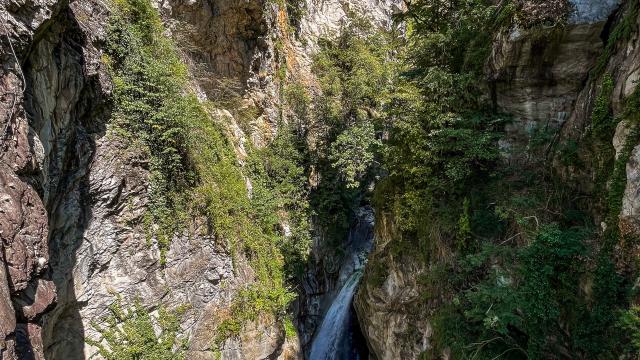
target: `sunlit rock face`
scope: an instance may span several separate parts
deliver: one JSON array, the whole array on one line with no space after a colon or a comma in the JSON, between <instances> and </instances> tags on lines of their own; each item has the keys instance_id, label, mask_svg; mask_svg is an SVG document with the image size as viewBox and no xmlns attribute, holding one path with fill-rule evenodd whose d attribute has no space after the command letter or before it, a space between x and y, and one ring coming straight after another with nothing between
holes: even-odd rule
<instances>
[{"instance_id":1,"label":"sunlit rock face","mask_svg":"<svg viewBox=\"0 0 640 360\"><path fill-rule=\"evenodd\" d=\"M500 142L507 157L515 160L522 147L526 146L531 135L542 128L553 130L560 129L571 116L578 96L604 47L604 43L601 36L608 18L614 14L622 1L616 0L599 1L583 0L571 1L572 7L568 25L563 28L546 28L530 31L514 26L500 32L495 40L490 58L487 64L487 72L492 90L493 101L497 107L512 115L514 121L506 127L508 136Z\"/></svg>"},{"instance_id":2,"label":"sunlit rock face","mask_svg":"<svg viewBox=\"0 0 640 360\"><path fill-rule=\"evenodd\" d=\"M364 17L373 20L375 25L385 28L390 28L393 22L392 16L403 11L405 7L403 0L330 0L326 1L318 0L306 0L306 5L305 14L301 23L301 33L304 38L311 40L316 40L322 37L328 37L338 34L341 26L354 17Z\"/></svg>"},{"instance_id":3,"label":"sunlit rock face","mask_svg":"<svg viewBox=\"0 0 640 360\"><path fill-rule=\"evenodd\" d=\"M570 2L574 8L573 12L570 17L569 21L574 24L589 23L594 23L606 21L611 14L617 9L622 2L622 0L570 0Z\"/></svg>"},{"instance_id":4,"label":"sunlit rock face","mask_svg":"<svg viewBox=\"0 0 640 360\"><path fill-rule=\"evenodd\" d=\"M171 28L173 36L180 40L179 45L186 51L193 62L199 66L199 75L212 77L208 81L214 81L221 78L237 78L241 81L246 81L247 77L259 66L261 52L268 50L267 37L269 30L267 22L268 15L264 10L264 0L236 1L209 0L166 0L158 3L161 11L167 16L178 22Z\"/></svg>"}]
</instances>

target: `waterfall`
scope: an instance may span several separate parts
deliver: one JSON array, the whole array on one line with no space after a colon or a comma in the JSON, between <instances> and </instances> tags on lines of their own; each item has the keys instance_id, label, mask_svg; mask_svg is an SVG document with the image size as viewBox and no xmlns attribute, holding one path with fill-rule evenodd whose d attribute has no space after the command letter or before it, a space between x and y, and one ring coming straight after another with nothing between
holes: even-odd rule
<instances>
[{"instance_id":1,"label":"waterfall","mask_svg":"<svg viewBox=\"0 0 640 360\"><path fill-rule=\"evenodd\" d=\"M354 337L355 331L358 325L352 310L352 301L362 275L367 256L371 250L373 243L374 212L372 208L367 205L357 210L355 222L352 226L345 247L347 255L340 268L337 287L341 289L333 299L315 336L309 356L309 360L359 360L360 356L356 344L358 343Z\"/></svg>"},{"instance_id":2,"label":"waterfall","mask_svg":"<svg viewBox=\"0 0 640 360\"><path fill-rule=\"evenodd\" d=\"M330 360L353 359L352 349L350 325L350 313L352 300L362 274L362 270L355 271L342 288L329 309L324 319L316 337L312 345L310 355L310 360Z\"/></svg>"}]
</instances>

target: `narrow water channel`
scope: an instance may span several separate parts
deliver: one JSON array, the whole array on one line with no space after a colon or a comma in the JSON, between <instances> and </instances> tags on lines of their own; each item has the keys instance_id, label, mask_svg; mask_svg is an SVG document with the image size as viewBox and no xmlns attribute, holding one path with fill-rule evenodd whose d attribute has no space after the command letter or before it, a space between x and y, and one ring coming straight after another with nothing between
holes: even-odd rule
<instances>
[{"instance_id":1,"label":"narrow water channel","mask_svg":"<svg viewBox=\"0 0 640 360\"><path fill-rule=\"evenodd\" d=\"M359 208L355 221L350 230L346 245L347 255L340 269L338 282L340 289L333 299L313 340L309 357L310 360L366 360L369 355L360 330L352 303L363 273L367 257L373 246L373 237L374 215L373 211L369 206Z\"/></svg>"}]
</instances>

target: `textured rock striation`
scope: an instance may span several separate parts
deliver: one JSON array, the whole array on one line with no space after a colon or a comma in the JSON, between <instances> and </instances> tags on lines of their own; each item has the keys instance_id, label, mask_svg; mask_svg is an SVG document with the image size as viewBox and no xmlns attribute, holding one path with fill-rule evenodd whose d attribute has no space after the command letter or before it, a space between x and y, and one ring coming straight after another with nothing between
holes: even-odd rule
<instances>
[{"instance_id":1,"label":"textured rock striation","mask_svg":"<svg viewBox=\"0 0 640 360\"><path fill-rule=\"evenodd\" d=\"M389 248L391 243L399 234L392 219L384 214L378 214L376 221L375 242L375 249L370 257L368 266L365 271L365 277L356 296L354 304L363 332L367 340L370 350L377 359L413 359L429 348L429 339L432 333L428 318L424 315L428 313L427 305L422 303L418 287L418 280L426 270L423 265L409 259L394 256ZM382 280L376 274L380 266L385 275Z\"/></svg>"},{"instance_id":2,"label":"textured rock striation","mask_svg":"<svg viewBox=\"0 0 640 360\"><path fill-rule=\"evenodd\" d=\"M2 193L2 261L8 271L1 279L3 318L8 320L3 326L0 350L4 358L43 358L43 314L54 305L59 289L55 284L51 261L55 245L49 240L57 225L52 223L50 215L60 199L62 187L75 180L76 169L90 157L91 142L89 133L97 131L99 127L93 126L100 100L97 91L98 79L87 65L91 50L82 46L86 41L70 8L55 2L38 2L34 3L4 2L0 6L3 15L1 59L2 69L0 74L2 141L1 139ZM9 314L11 302L15 311L13 315Z\"/></svg>"},{"instance_id":3,"label":"textured rock striation","mask_svg":"<svg viewBox=\"0 0 640 360\"><path fill-rule=\"evenodd\" d=\"M574 1L572 13L566 26L561 29L543 29L533 33L517 26L510 27L499 33L495 40L486 71L489 78L494 102L497 107L514 116L514 121L507 128L508 137L501 142L505 152L518 153L513 147L526 146L527 140L534 129L542 127L553 129L560 129L571 115L579 92L583 89L596 60L603 50L604 45L601 35L606 25L606 20L618 7L620 1Z\"/></svg>"}]
</instances>

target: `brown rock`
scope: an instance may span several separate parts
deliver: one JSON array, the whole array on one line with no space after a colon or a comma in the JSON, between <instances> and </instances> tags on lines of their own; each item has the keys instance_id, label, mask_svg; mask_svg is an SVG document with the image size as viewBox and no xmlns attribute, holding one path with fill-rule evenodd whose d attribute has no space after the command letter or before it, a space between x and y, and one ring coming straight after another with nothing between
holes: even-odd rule
<instances>
[{"instance_id":1,"label":"brown rock","mask_svg":"<svg viewBox=\"0 0 640 360\"><path fill-rule=\"evenodd\" d=\"M47 215L41 200L35 190L18 178L7 165L0 163L0 237L3 243L4 258L9 271L8 278L11 290L16 291L24 290L27 286L29 281L47 265L48 257L47 234L48 236Z\"/></svg>"},{"instance_id":2,"label":"brown rock","mask_svg":"<svg viewBox=\"0 0 640 360\"><path fill-rule=\"evenodd\" d=\"M7 358L5 355L12 351L9 347L13 345L13 341L10 341L6 338L15 331L16 325L15 313L11 301L7 275L5 270L6 268L3 258L3 254L0 252L0 353L3 360Z\"/></svg>"},{"instance_id":3,"label":"brown rock","mask_svg":"<svg viewBox=\"0 0 640 360\"><path fill-rule=\"evenodd\" d=\"M56 290L55 285L52 281L39 279L37 285L35 295L32 303L23 307L21 311L23 315L26 319L31 321L36 319L36 317L44 313L49 306L55 302L56 298Z\"/></svg>"}]
</instances>

